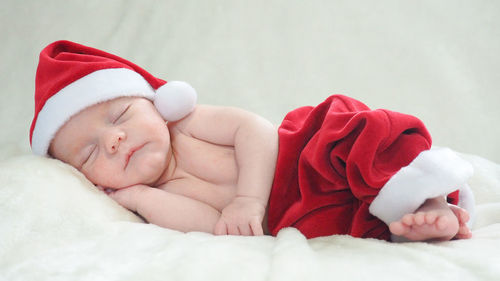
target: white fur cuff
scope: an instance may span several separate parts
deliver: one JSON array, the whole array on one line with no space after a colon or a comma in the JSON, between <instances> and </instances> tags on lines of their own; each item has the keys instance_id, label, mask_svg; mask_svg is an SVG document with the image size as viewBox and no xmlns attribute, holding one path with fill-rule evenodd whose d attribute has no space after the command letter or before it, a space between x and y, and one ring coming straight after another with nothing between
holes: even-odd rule
<instances>
[{"instance_id":1,"label":"white fur cuff","mask_svg":"<svg viewBox=\"0 0 500 281\"><path fill-rule=\"evenodd\" d=\"M449 148L433 148L433 149L421 152L409 165L401 169L386 183L372 203L369 209L370 213L376 216L388 225L392 222L399 220L406 214L411 213L418 209L427 199L446 195L460 188L459 205L467 210L472 217L468 224L472 224L472 220L474 213L474 200L473 195L466 182L473 175L473 169L471 164L461 158Z\"/></svg>"}]
</instances>

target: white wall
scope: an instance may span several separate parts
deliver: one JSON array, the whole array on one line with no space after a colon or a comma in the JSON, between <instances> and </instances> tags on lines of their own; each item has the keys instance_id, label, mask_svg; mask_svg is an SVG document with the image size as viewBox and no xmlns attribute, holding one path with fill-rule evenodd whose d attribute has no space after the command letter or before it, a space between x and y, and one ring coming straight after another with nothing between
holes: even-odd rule
<instances>
[{"instance_id":1,"label":"white wall","mask_svg":"<svg viewBox=\"0 0 500 281\"><path fill-rule=\"evenodd\" d=\"M187 80L198 90L201 103L239 106L257 112L276 123L290 110L298 106L317 104L332 93L343 93L362 100L373 108L387 108L416 115L424 121L433 135L435 145L448 146L458 151L478 155L500 163L500 131L497 124L500 119L500 54L500 1L388 1L264 1L98 1L29 1L3 0L0 12L0 82L3 88L0 92L0 158L29 152L28 131L33 112L34 75L39 51L47 44L58 39L68 39L109 51L133 61L166 80Z\"/></svg>"}]
</instances>

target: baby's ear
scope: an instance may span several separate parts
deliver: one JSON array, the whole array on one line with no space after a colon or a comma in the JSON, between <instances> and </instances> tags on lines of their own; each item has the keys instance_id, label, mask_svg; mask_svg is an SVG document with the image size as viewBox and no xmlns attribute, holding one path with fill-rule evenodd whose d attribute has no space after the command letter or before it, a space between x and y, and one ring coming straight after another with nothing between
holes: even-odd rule
<instances>
[{"instance_id":1,"label":"baby's ear","mask_svg":"<svg viewBox=\"0 0 500 281\"><path fill-rule=\"evenodd\" d=\"M177 121L183 118L193 111L197 100L197 94L194 88L185 82L179 81L171 81L158 88L155 95L154 104L162 117L167 121Z\"/></svg>"},{"instance_id":2,"label":"baby's ear","mask_svg":"<svg viewBox=\"0 0 500 281\"><path fill-rule=\"evenodd\" d=\"M53 145L52 140L47 150L47 157L55 159L57 158L52 155L54 155L53 152Z\"/></svg>"},{"instance_id":3,"label":"baby's ear","mask_svg":"<svg viewBox=\"0 0 500 281\"><path fill-rule=\"evenodd\" d=\"M47 157L53 159L55 159L63 162L71 166L73 166L62 159L58 158L55 154L53 142L52 141L47 150L46 158Z\"/></svg>"}]
</instances>

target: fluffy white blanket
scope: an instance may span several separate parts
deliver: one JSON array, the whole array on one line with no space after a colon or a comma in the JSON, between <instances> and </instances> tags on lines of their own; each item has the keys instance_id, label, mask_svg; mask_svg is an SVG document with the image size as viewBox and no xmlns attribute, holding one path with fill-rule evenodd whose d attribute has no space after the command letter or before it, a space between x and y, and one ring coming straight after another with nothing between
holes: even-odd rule
<instances>
[{"instance_id":1,"label":"fluffy white blanket","mask_svg":"<svg viewBox=\"0 0 500 281\"><path fill-rule=\"evenodd\" d=\"M476 171L470 183L477 200L477 216L472 239L431 244L425 243L392 243L370 239L358 239L346 236L333 236L307 240L295 229L284 229L275 237L249 237L215 236L204 233L182 233L143 223L134 215L121 207L97 189L73 168L54 160L25 155L0 162L0 280L253 280L462 280L500 280L500 274L500 191L500 166L477 156L464 155L474 166Z\"/></svg>"}]
</instances>

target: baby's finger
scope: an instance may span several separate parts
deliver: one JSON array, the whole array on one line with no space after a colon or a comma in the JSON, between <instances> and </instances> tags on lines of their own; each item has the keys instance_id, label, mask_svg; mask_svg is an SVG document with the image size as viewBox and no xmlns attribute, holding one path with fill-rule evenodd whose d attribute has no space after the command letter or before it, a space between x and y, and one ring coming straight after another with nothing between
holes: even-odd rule
<instances>
[{"instance_id":1,"label":"baby's finger","mask_svg":"<svg viewBox=\"0 0 500 281\"><path fill-rule=\"evenodd\" d=\"M253 233L253 235L257 236L264 235L262 225L260 221L256 218L255 218L250 221L250 226Z\"/></svg>"},{"instance_id":2,"label":"baby's finger","mask_svg":"<svg viewBox=\"0 0 500 281\"><path fill-rule=\"evenodd\" d=\"M252 236L252 231L250 225L246 224L243 224L238 226L239 232L242 235L248 236Z\"/></svg>"},{"instance_id":3,"label":"baby's finger","mask_svg":"<svg viewBox=\"0 0 500 281\"><path fill-rule=\"evenodd\" d=\"M228 230L228 234L231 235L240 235L240 233L238 229L238 226L233 224L230 224L227 226Z\"/></svg>"},{"instance_id":4,"label":"baby's finger","mask_svg":"<svg viewBox=\"0 0 500 281\"><path fill-rule=\"evenodd\" d=\"M214 233L216 235L226 235L228 234L227 227L226 223L221 219L219 219L215 226Z\"/></svg>"}]
</instances>

